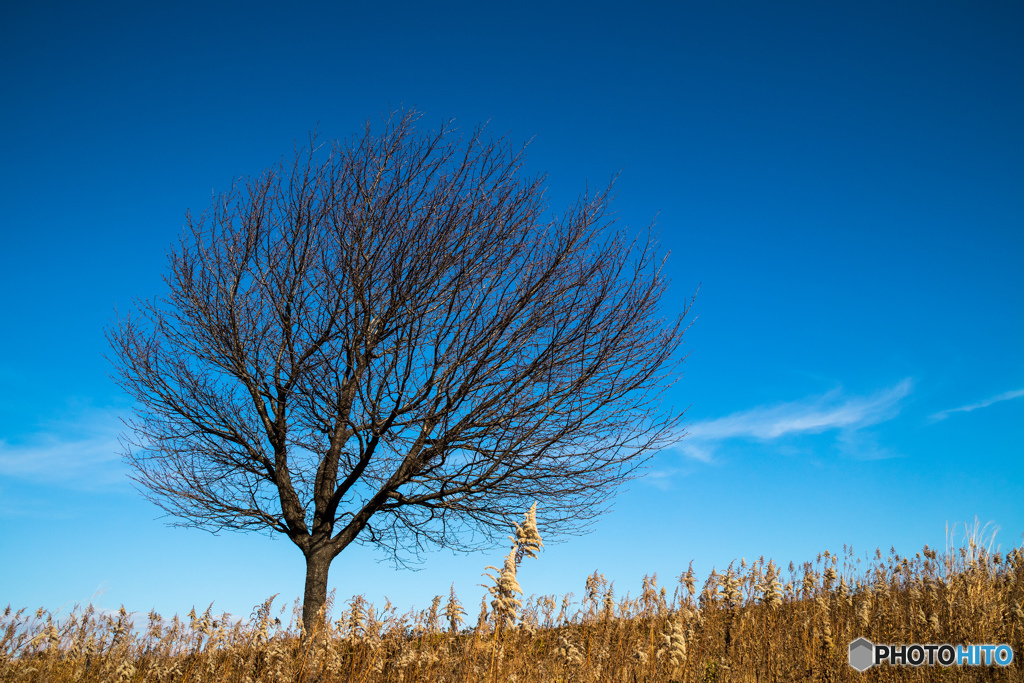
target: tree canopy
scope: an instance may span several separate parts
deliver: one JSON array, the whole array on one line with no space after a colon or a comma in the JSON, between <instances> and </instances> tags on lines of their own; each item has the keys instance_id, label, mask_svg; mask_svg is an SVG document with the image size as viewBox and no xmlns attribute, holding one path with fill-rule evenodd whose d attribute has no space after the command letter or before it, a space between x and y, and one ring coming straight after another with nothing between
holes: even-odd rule
<instances>
[{"instance_id":1,"label":"tree canopy","mask_svg":"<svg viewBox=\"0 0 1024 683\"><path fill-rule=\"evenodd\" d=\"M650 229L638 237L616 229L608 217L611 188L583 195L560 216L548 213L541 177L523 177L522 152L478 129L461 139L449 123L429 132L417 129L418 112L393 113L377 135L368 123L363 135L322 150L315 137L290 160L237 183L199 216L189 214L179 245L169 253L168 295L144 302L108 329L118 384L137 402L124 450L134 478L151 500L186 526L284 533L307 557L305 623L324 603L329 562L353 542L380 547L401 564L432 545L466 550L505 534L517 516L537 501L546 535L579 531L606 508L610 490L633 476L648 455L679 438L681 413L662 407L663 392L677 377L687 304L663 318L666 277Z\"/></svg>"}]
</instances>

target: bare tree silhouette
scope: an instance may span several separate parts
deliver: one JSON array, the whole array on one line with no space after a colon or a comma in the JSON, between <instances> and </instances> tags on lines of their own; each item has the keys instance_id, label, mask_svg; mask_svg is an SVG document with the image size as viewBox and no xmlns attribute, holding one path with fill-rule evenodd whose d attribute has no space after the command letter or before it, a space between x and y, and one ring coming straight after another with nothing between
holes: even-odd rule
<instances>
[{"instance_id":1,"label":"bare tree silhouette","mask_svg":"<svg viewBox=\"0 0 1024 683\"><path fill-rule=\"evenodd\" d=\"M432 544L467 550L506 532L517 515L539 500L547 534L578 532L604 510L611 488L634 476L646 457L679 437L682 412L661 409L661 394L676 378L687 302L666 322L658 309L667 285L651 234L631 240L606 218L611 189L581 198L561 216L547 215L541 177L522 178L520 152L476 129L467 140L455 136L450 123L431 133L418 130L416 111L392 113L379 136L370 130L318 157L316 138L290 162L238 183L199 217L189 215L180 245L169 254L168 296L136 303L139 311L118 318L106 332L114 353L115 381L137 401L123 444L134 478L151 500L188 527L281 532L299 547L307 560L303 620L308 634L325 603L330 562L354 541L381 547L402 564Z\"/></svg>"}]
</instances>

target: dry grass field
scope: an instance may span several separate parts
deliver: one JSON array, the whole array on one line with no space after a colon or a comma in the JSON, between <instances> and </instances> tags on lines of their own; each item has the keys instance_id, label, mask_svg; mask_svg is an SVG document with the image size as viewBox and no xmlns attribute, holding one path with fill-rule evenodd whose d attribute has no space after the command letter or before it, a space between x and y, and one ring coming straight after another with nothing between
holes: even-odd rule
<instances>
[{"instance_id":1,"label":"dry grass field","mask_svg":"<svg viewBox=\"0 0 1024 683\"><path fill-rule=\"evenodd\" d=\"M100 615L90 606L59 618L42 609L32 613L7 609L0 624L0 681L148 681L165 682L334 681L423 683L509 681L518 683L672 681L1024 681L1020 659L1024 642L1024 553L1019 547L1002 554L986 549L976 533L958 546L940 553L928 548L908 558L880 552L859 562L849 550L837 555L825 551L812 562L780 568L770 561L737 562L700 582L691 569L664 586L652 575L633 596L615 587L597 573L586 579L582 596L533 596L520 602L515 572L519 561L532 554L530 540L521 533L504 566L492 576L491 596L470 619L454 592L436 598L428 610L399 614L392 605L374 606L357 597L335 608L325 627L304 640L298 630L298 605L288 614L271 599L256 608L250 619L233 621L207 612L166 620L152 613L145 622L123 611ZM1015 661L1007 667L876 666L861 675L847 665L847 643L862 635L877 643L1008 643L1014 648ZM531 560L529 571L540 570L543 561Z\"/></svg>"}]
</instances>

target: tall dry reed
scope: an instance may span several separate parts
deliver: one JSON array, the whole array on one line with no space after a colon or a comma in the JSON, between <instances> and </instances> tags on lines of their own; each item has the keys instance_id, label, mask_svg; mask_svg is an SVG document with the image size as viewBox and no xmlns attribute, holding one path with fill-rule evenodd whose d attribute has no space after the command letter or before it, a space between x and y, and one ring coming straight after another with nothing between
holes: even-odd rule
<instances>
[{"instance_id":1,"label":"tall dry reed","mask_svg":"<svg viewBox=\"0 0 1024 683\"><path fill-rule=\"evenodd\" d=\"M33 612L5 610L0 626L0 681L149 681L162 682L349 681L367 683L545 682L652 681L976 681L1024 679L1019 658L1024 652L1024 553L1019 547L1001 555L983 544L977 531L963 543L940 552L926 547L911 557L878 551L864 564L846 547L840 555L825 551L812 562L780 568L771 560L740 561L698 583L691 566L671 586L659 585L657 576L645 577L637 596L617 595L612 584L597 572L585 580L582 602L546 595L523 598L516 571L523 557L535 556L541 541L530 513L512 538L512 552L497 572L476 624L466 625L466 611L451 587L447 600L437 595L428 609L399 614L389 602L381 609L356 595L307 639L300 638L300 609L275 608L275 597L263 602L246 621L212 614L211 609L165 620L155 613L139 619L123 610L107 614L86 606L60 618L43 609ZM847 644L862 635L876 642L1009 643L1018 659L1008 668L878 666L861 675L847 665Z\"/></svg>"}]
</instances>

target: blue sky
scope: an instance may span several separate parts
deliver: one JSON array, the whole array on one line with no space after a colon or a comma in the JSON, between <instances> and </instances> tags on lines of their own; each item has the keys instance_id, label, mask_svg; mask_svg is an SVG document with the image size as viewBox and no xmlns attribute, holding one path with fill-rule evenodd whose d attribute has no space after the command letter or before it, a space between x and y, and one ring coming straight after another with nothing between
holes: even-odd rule
<instances>
[{"instance_id":1,"label":"blue sky","mask_svg":"<svg viewBox=\"0 0 1024 683\"><path fill-rule=\"evenodd\" d=\"M0 604L57 609L94 598L101 607L185 613L193 605L244 614L272 593L291 600L302 592L302 554L283 538L174 529L127 484L116 438L132 405L108 377L104 328L134 300L162 294L167 250L182 228L186 209L201 210L236 178L272 165L315 127L330 138L346 138L389 107L416 106L428 125L452 117L468 128L481 121L529 147L526 170L547 173L553 209L621 171L614 208L621 223L641 230L656 217L672 280L665 311L674 312L699 286L684 375L668 398L687 410L688 438L654 458L647 476L628 485L590 535L553 543L520 570L526 593L581 593L586 575L599 568L621 593L638 590L645 572L670 583L692 561L702 576L736 558L772 557L782 565L850 544L858 554L892 546L902 553L944 545L946 524L993 521L1003 548L1021 544L1024 529L1024 145L1024 8L1018 3L646 3L518 3L504 7L451 3L177 3L162 9L147 3L37 3L6 4L0 12L0 141L0 292L0 556ZM506 548L465 556L439 550L416 572L395 570L369 549L350 548L333 563L330 585L343 600L354 594L420 609L453 584L466 603L479 602L485 565L498 564Z\"/></svg>"}]
</instances>

